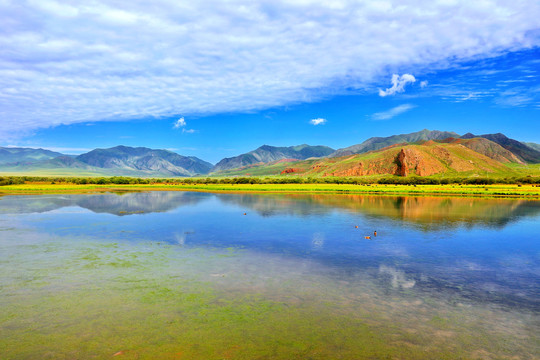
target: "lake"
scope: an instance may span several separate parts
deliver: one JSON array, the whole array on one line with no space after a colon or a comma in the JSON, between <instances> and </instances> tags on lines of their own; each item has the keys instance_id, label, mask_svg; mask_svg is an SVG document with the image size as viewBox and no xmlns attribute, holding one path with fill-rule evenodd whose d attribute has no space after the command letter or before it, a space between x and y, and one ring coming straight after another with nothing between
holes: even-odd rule
<instances>
[{"instance_id":1,"label":"lake","mask_svg":"<svg viewBox=\"0 0 540 360\"><path fill-rule=\"evenodd\" d=\"M145 192L112 194L0 196L0 359L467 359L540 359L540 201L504 199L284 194L216 194L197 192Z\"/></svg>"}]
</instances>

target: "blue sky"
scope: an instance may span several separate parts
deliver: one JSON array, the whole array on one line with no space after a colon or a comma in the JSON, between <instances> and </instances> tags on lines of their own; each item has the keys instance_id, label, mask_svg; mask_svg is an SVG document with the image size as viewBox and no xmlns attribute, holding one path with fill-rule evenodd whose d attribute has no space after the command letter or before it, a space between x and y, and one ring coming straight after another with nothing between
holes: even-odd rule
<instances>
[{"instance_id":1,"label":"blue sky","mask_svg":"<svg viewBox=\"0 0 540 360\"><path fill-rule=\"evenodd\" d=\"M42 147L73 154L99 147L123 145L171 149L181 154L197 156L211 162L252 150L263 144L287 146L305 143L339 148L357 144L372 136L386 136L428 129L480 134L500 132L519 140L540 143L540 3L536 1L404 1L229 1L206 1L188 2L161 0L152 2L78 1L0 1L0 127L0 146Z\"/></svg>"}]
</instances>

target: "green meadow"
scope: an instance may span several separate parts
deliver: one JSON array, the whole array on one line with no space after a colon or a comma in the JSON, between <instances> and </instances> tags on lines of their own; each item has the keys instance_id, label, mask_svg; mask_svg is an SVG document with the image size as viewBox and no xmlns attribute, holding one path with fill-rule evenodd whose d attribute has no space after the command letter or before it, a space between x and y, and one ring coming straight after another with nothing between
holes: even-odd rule
<instances>
[{"instance_id":1,"label":"green meadow","mask_svg":"<svg viewBox=\"0 0 540 360\"><path fill-rule=\"evenodd\" d=\"M198 183L163 183L159 182L144 184L78 184L66 182L28 182L20 184L5 185L0 187L0 195L21 194L66 193L108 192L129 191L194 191L217 192L253 192L276 193L326 193L391 195L402 194L427 195L481 196L496 197L515 197L535 199L540 199L540 186L533 184L489 184L483 185L465 184L425 185L383 184L293 184L288 183L282 184L264 184L256 183L252 184Z\"/></svg>"}]
</instances>

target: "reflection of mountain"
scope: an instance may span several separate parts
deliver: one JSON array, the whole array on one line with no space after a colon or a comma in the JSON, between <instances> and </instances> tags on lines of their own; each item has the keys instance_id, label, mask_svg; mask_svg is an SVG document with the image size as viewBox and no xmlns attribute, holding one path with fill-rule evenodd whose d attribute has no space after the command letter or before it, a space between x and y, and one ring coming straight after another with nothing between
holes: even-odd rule
<instances>
[{"instance_id":1,"label":"reflection of mountain","mask_svg":"<svg viewBox=\"0 0 540 360\"><path fill-rule=\"evenodd\" d=\"M65 196L59 195L38 195L36 196L0 196L0 214L13 214L36 213L41 213L55 210L64 207L71 206L75 203L72 198L76 196L70 195ZM81 197L83 195L76 195L77 197Z\"/></svg>"},{"instance_id":2,"label":"reflection of mountain","mask_svg":"<svg viewBox=\"0 0 540 360\"><path fill-rule=\"evenodd\" d=\"M194 205L203 200L208 199L211 195L203 193L177 192L147 192L133 193L111 194L72 195L34 196L10 196L0 197L0 213L9 214L32 213L41 213L56 210L65 207L76 206L87 209L96 213L108 213L121 216L125 215L158 212L165 212L170 211L181 206Z\"/></svg>"},{"instance_id":3,"label":"reflection of mountain","mask_svg":"<svg viewBox=\"0 0 540 360\"><path fill-rule=\"evenodd\" d=\"M425 229L480 224L492 226L501 226L525 216L533 216L540 213L540 207L531 201L507 199L454 198L446 197L401 197L354 195L303 194L241 195L228 195L217 195L220 200L228 203L233 202L239 205L253 210L264 216L281 215L301 215L320 214L336 208L357 212L368 216L385 217L418 225Z\"/></svg>"},{"instance_id":4,"label":"reflection of mountain","mask_svg":"<svg viewBox=\"0 0 540 360\"><path fill-rule=\"evenodd\" d=\"M387 217L419 225L427 229L457 226L465 224L472 226L478 224L493 226L503 226L512 221L525 216L532 216L540 213L540 207L531 201L506 199L455 198L447 197L398 197L349 195L351 196L337 196L322 198L321 202L332 206L346 208L373 216Z\"/></svg>"},{"instance_id":5,"label":"reflection of mountain","mask_svg":"<svg viewBox=\"0 0 540 360\"><path fill-rule=\"evenodd\" d=\"M437 228L479 224L500 227L525 216L532 216L540 214L540 207L533 202L524 200L435 197L400 197L357 195L312 194L212 194L197 192L136 192L117 194L67 195L9 196L0 197L0 213L8 214L27 213L38 213L50 211L65 207L76 206L98 213L108 213L121 216L133 214L170 211L181 206L193 205L201 201L215 196L221 201L228 204L234 204L246 210L254 211L263 216L289 215L296 216L307 216L324 214L336 209L346 210L368 216L389 218L414 224L424 229L437 229Z\"/></svg>"},{"instance_id":6,"label":"reflection of mountain","mask_svg":"<svg viewBox=\"0 0 540 360\"><path fill-rule=\"evenodd\" d=\"M125 193L120 195L112 194L106 194L99 196L91 196L80 199L76 205L90 210L97 213L108 213L118 215L126 215L138 213L166 212L182 206L194 205L209 196L208 194L199 193L177 192L144 192L140 193Z\"/></svg>"},{"instance_id":7,"label":"reflection of mountain","mask_svg":"<svg viewBox=\"0 0 540 360\"><path fill-rule=\"evenodd\" d=\"M253 210L263 216L284 215L290 215L305 216L324 213L331 211L332 206L324 206L312 195L282 194L262 195L244 194L216 194L220 201L230 204L236 204L241 207Z\"/></svg>"}]
</instances>

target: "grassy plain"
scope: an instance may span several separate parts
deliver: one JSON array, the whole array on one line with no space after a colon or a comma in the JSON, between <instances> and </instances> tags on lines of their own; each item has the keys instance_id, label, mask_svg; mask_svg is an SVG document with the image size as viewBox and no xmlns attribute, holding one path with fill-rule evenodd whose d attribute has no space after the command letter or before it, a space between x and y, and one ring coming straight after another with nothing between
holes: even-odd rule
<instances>
[{"instance_id":1,"label":"grassy plain","mask_svg":"<svg viewBox=\"0 0 540 360\"><path fill-rule=\"evenodd\" d=\"M193 191L216 192L246 192L269 193L327 193L395 195L405 194L414 195L440 195L463 196L510 197L516 197L532 199L540 199L540 186L532 184L522 184L461 185L457 184L439 185L416 185L364 184L355 185L351 184L194 184L164 184L160 183L152 184L79 184L65 183L35 182L22 184L0 186L0 195L31 194L60 193L120 192L125 191Z\"/></svg>"}]
</instances>

